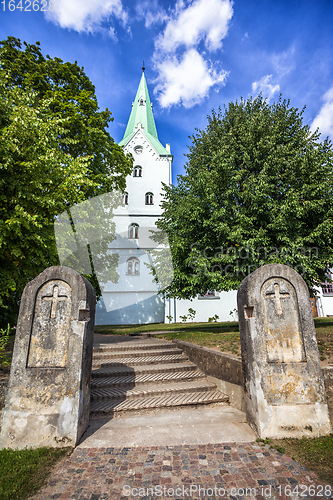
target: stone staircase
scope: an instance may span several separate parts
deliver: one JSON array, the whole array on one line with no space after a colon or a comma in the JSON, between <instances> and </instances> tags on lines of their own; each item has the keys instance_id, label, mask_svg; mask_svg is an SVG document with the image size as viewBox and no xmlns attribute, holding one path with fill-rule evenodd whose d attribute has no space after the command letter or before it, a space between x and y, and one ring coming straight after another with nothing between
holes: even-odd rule
<instances>
[{"instance_id":1,"label":"stone staircase","mask_svg":"<svg viewBox=\"0 0 333 500\"><path fill-rule=\"evenodd\" d=\"M112 415L137 410L215 403L220 402L227 404L229 397L217 390L215 385L207 381L204 376L182 351L171 342L155 338L130 337L114 338L110 336L95 335L91 389L91 399L90 410L92 418Z\"/></svg>"}]
</instances>

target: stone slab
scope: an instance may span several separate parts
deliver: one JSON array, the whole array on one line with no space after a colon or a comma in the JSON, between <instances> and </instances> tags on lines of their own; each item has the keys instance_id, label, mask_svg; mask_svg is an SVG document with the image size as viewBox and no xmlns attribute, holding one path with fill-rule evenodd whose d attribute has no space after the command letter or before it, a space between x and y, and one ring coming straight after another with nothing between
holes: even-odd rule
<instances>
[{"instance_id":1,"label":"stone slab","mask_svg":"<svg viewBox=\"0 0 333 500\"><path fill-rule=\"evenodd\" d=\"M244 396L248 421L261 438L271 437L276 438L304 436L315 436L327 434L331 431L326 392L322 375L308 288L300 275L290 267L279 264L270 264L261 267L244 279L238 290L238 307L244 381Z\"/></svg>"},{"instance_id":2,"label":"stone slab","mask_svg":"<svg viewBox=\"0 0 333 500\"><path fill-rule=\"evenodd\" d=\"M166 410L161 409L145 414L118 418L91 420L89 427L80 442L79 448L97 448L103 446L107 443L116 447L139 446L152 446L230 442L238 442L255 441L256 436L247 424L246 414L232 407L217 403L214 407L202 407L195 409Z\"/></svg>"},{"instance_id":3,"label":"stone slab","mask_svg":"<svg viewBox=\"0 0 333 500\"><path fill-rule=\"evenodd\" d=\"M0 441L0 447L18 448L46 446L60 447L65 446L75 446L89 424L90 384L95 307L96 300L94 291L89 282L75 271L67 267L55 266L47 269L26 285L22 296L5 407L2 413L2 421Z\"/></svg>"}]
</instances>

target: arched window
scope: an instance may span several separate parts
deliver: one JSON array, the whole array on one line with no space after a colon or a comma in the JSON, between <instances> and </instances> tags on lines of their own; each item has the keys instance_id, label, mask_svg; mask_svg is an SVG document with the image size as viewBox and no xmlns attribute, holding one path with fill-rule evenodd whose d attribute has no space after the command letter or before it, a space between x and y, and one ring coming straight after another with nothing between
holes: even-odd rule
<instances>
[{"instance_id":1,"label":"arched window","mask_svg":"<svg viewBox=\"0 0 333 500\"><path fill-rule=\"evenodd\" d=\"M128 205L128 193L126 192L124 192L122 196L122 204L124 205Z\"/></svg>"},{"instance_id":2,"label":"arched window","mask_svg":"<svg viewBox=\"0 0 333 500\"><path fill-rule=\"evenodd\" d=\"M153 193L149 192L145 194L145 204L148 205L152 205L153 203Z\"/></svg>"},{"instance_id":3,"label":"arched window","mask_svg":"<svg viewBox=\"0 0 333 500\"><path fill-rule=\"evenodd\" d=\"M142 106L144 105L144 100L142 96L139 101L139 105Z\"/></svg>"},{"instance_id":4,"label":"arched window","mask_svg":"<svg viewBox=\"0 0 333 500\"><path fill-rule=\"evenodd\" d=\"M139 235L139 225L135 223L132 223L129 227L128 234L128 238L131 239L138 239Z\"/></svg>"},{"instance_id":5,"label":"arched window","mask_svg":"<svg viewBox=\"0 0 333 500\"><path fill-rule=\"evenodd\" d=\"M132 257L127 260L127 275L140 275L140 263L139 259L135 257Z\"/></svg>"},{"instance_id":6,"label":"arched window","mask_svg":"<svg viewBox=\"0 0 333 500\"><path fill-rule=\"evenodd\" d=\"M142 177L142 167L137 165L134 168L133 172L133 176L136 177Z\"/></svg>"}]
</instances>

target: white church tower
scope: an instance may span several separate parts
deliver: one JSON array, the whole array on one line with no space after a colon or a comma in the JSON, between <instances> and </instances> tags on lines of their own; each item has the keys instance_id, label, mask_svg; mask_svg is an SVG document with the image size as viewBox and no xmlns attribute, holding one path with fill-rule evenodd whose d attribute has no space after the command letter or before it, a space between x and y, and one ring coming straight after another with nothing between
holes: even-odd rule
<instances>
[{"instance_id":1,"label":"white church tower","mask_svg":"<svg viewBox=\"0 0 333 500\"><path fill-rule=\"evenodd\" d=\"M145 263L151 263L148 255L140 242L140 238L144 233L146 228L154 228L157 220L161 216L162 183L171 184L171 169L172 157L169 143L164 147L158 138L143 67L143 71L124 136L120 144L126 153L131 153L134 158L134 165L132 174L126 178L126 190L123 195L122 206L115 211L115 215L118 237L112 246L119 256L119 265L117 269L119 276L118 283L109 282L104 285L103 297L97 305L96 318L96 324L101 325L124 324L143 324L164 322L165 316L165 306L163 296L157 295L158 289ZM120 238L122 233L127 238Z\"/></svg>"}]
</instances>

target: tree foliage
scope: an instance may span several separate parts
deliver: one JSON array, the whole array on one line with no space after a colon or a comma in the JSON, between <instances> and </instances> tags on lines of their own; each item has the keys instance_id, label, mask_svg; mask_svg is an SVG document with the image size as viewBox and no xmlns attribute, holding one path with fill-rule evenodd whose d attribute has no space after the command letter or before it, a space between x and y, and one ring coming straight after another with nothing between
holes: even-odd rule
<instances>
[{"instance_id":1,"label":"tree foliage","mask_svg":"<svg viewBox=\"0 0 333 500\"><path fill-rule=\"evenodd\" d=\"M0 67L6 75L6 85L10 88L17 87L28 91L33 90L39 98L50 99L49 108L49 115L68 119L63 124L64 131L59 138L59 143L63 151L75 158L83 156L90 156L87 175L94 181L94 186L90 185L80 187L87 198L110 191L115 188L125 189L125 176L131 172L132 165L130 156L125 156L122 148L116 144L106 129L113 119L110 110L100 111L95 93L95 87L84 72L84 68L69 62L64 63L60 58L42 55L39 42L33 45L24 42L25 50L21 50L22 46L20 40L9 36L5 41L0 42ZM62 138L71 138L72 141L61 141Z\"/></svg>"},{"instance_id":2,"label":"tree foliage","mask_svg":"<svg viewBox=\"0 0 333 500\"><path fill-rule=\"evenodd\" d=\"M42 56L39 45L25 45L25 51L21 50L20 40L9 37L6 42L1 42L0 57L0 276L2 285L0 291L0 324L5 325L14 320L21 294L25 284L49 266L59 264L54 235L54 222L57 215L74 205L115 188L124 189L125 177L131 172L132 158L125 155L106 130L106 126L112 120L110 111L99 111L93 85L78 64L64 63L59 59Z\"/></svg>"},{"instance_id":3,"label":"tree foliage","mask_svg":"<svg viewBox=\"0 0 333 500\"><path fill-rule=\"evenodd\" d=\"M312 292L315 284L325 280L325 270L333 264L332 242L333 232L333 177L332 146L329 140L319 141L319 132L310 133L309 126L303 124L303 112L290 106L290 102L281 98L271 106L260 96L254 99L241 100L209 116L207 128L193 135L184 175L178 176L178 186L164 186L165 198L163 205L164 213L157 225L168 234L173 256L175 278L166 292L171 296L189 298L208 290L225 290L236 289L247 274L266 263L283 263L291 266L301 274Z\"/></svg>"}]
</instances>

